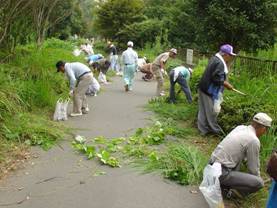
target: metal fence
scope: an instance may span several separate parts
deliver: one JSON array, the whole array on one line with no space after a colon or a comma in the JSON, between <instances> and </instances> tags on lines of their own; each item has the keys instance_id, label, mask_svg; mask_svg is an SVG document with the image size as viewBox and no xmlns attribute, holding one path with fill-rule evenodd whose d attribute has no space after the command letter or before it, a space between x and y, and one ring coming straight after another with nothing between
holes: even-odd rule
<instances>
[{"instance_id":1,"label":"metal fence","mask_svg":"<svg viewBox=\"0 0 277 208\"><path fill-rule=\"evenodd\" d=\"M238 73L242 70L255 74L276 73L277 73L277 60L267 60L258 58L243 56L238 55L234 60L234 61L231 65L232 70L234 73ZM193 63L197 65L199 61L205 58L209 58L208 59L214 55L213 53L203 52L197 50L193 50ZM181 58L186 60L187 50L187 49L179 49Z\"/></svg>"}]
</instances>

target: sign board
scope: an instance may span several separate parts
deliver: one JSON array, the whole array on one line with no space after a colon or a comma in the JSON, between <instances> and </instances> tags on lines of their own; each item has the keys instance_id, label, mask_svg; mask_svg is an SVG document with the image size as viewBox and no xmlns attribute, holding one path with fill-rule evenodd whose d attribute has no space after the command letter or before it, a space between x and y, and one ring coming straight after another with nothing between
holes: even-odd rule
<instances>
[{"instance_id":1,"label":"sign board","mask_svg":"<svg viewBox=\"0 0 277 208\"><path fill-rule=\"evenodd\" d=\"M187 53L185 54L187 54L186 59L186 63L192 65L193 65L193 50L191 49L187 49Z\"/></svg>"}]
</instances>

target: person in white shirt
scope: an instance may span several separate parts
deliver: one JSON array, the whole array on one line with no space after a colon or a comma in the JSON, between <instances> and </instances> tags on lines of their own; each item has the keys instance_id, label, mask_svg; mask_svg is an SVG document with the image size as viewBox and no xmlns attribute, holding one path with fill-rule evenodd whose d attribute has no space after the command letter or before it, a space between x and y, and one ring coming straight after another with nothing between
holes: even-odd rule
<instances>
[{"instance_id":1,"label":"person in white shirt","mask_svg":"<svg viewBox=\"0 0 277 208\"><path fill-rule=\"evenodd\" d=\"M63 61L58 61L56 64L57 72L61 72L66 74L69 80L70 84L70 96L73 96L73 111L70 115L74 117L77 116L88 113L89 110L87 101L86 96L85 94L90 84L92 84L93 75L89 67L79 62L67 63Z\"/></svg>"},{"instance_id":2,"label":"person in white shirt","mask_svg":"<svg viewBox=\"0 0 277 208\"><path fill-rule=\"evenodd\" d=\"M260 175L260 163L259 156L260 146L260 142L259 138L266 133L267 129L271 126L272 120L267 114L263 113L257 113L253 118L252 124L248 126L242 125L238 126L233 130L221 141L213 152L210 159L209 164L212 164L216 162L220 163L222 167L222 174L219 178L221 186L224 190L227 190L227 197L229 194L229 198L232 194L240 198L249 194L257 191L264 186L263 181ZM240 171L240 166L243 161L247 162L248 173Z\"/></svg>"},{"instance_id":3,"label":"person in white shirt","mask_svg":"<svg viewBox=\"0 0 277 208\"><path fill-rule=\"evenodd\" d=\"M130 40L127 44L128 48L122 54L122 61L124 66L123 79L124 77L125 87L125 91L133 90L132 89L134 76L137 68L138 57L137 52L133 50L133 42L131 41Z\"/></svg>"}]
</instances>

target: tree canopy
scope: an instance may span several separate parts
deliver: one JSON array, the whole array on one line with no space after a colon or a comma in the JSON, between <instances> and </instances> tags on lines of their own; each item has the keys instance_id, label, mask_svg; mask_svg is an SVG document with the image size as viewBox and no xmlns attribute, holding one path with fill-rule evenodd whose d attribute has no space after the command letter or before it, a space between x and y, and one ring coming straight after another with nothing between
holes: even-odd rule
<instances>
[{"instance_id":1,"label":"tree canopy","mask_svg":"<svg viewBox=\"0 0 277 208\"><path fill-rule=\"evenodd\" d=\"M217 49L220 44L227 43L234 45L235 49L255 52L258 49L266 49L273 46L276 41L277 24L277 7L276 0L161 0L0 0L0 43L1 47L11 48L16 45L32 41L36 41L40 45L46 37L57 37L61 39L66 39L75 34L87 37L92 35L112 40L126 45L126 41L131 40L135 42L137 46L144 47L146 43L154 43L157 38L161 40L161 44L168 44L177 47L191 47L202 50L209 51Z\"/></svg>"}]
</instances>

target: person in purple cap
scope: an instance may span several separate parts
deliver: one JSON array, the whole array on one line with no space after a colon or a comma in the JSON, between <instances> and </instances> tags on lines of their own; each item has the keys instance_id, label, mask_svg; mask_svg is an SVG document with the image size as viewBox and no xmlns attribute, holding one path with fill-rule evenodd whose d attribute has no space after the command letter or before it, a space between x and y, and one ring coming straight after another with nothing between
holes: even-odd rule
<instances>
[{"instance_id":1,"label":"person in purple cap","mask_svg":"<svg viewBox=\"0 0 277 208\"><path fill-rule=\"evenodd\" d=\"M217 117L220 111L220 105L223 100L223 91L225 87L230 90L234 89L232 85L226 80L228 72L228 68L227 66L233 59L237 55L233 52L233 48L230 44L225 44L220 47L220 51L213 56L209 61L208 65L205 70L199 83L199 87L198 91L199 95L198 102L199 107L197 124L198 128L202 135L206 135L207 133L220 134L223 132L221 128L217 122Z\"/></svg>"}]
</instances>

